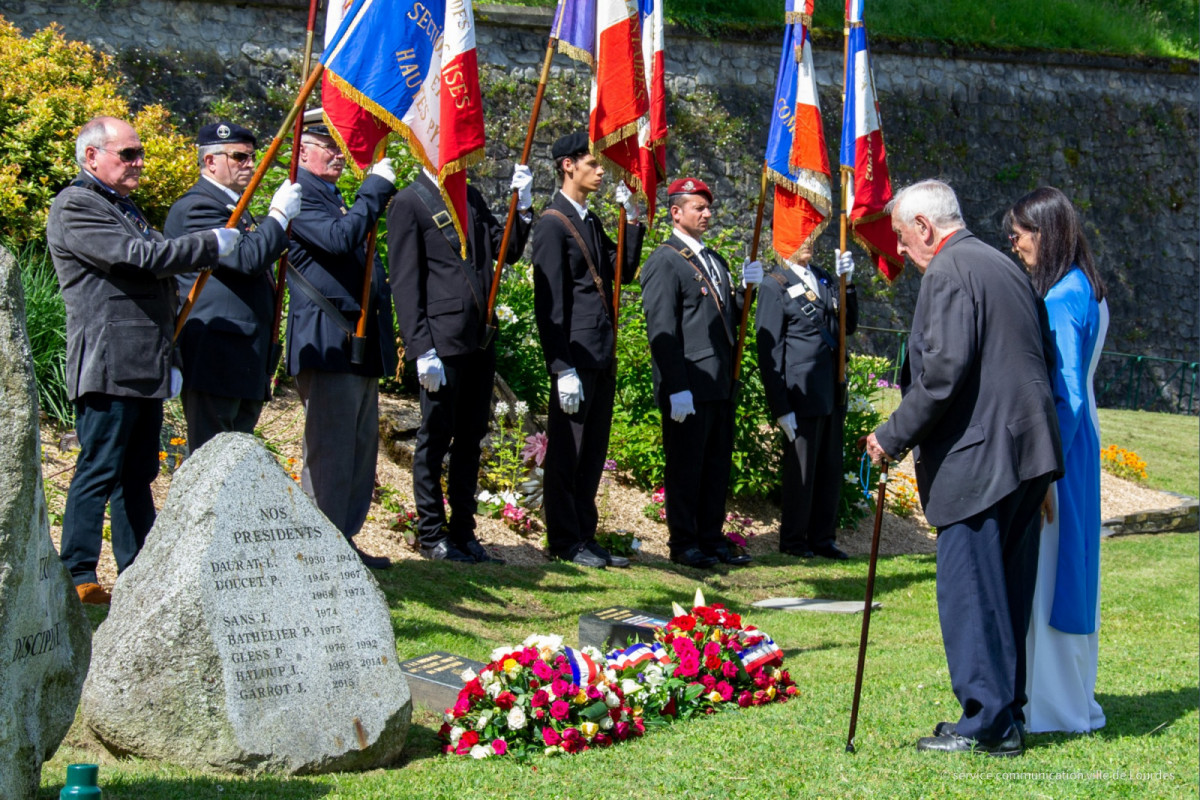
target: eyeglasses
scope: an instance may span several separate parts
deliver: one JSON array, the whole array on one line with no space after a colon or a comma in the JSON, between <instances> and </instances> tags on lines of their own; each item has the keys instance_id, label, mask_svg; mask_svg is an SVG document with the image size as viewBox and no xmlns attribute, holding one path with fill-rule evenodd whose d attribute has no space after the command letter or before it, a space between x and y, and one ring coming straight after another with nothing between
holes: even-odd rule
<instances>
[{"instance_id":1,"label":"eyeglasses","mask_svg":"<svg viewBox=\"0 0 1200 800\"><path fill-rule=\"evenodd\" d=\"M318 147L328 152L331 157L344 157L344 154L338 146L334 143L328 143L320 142L314 139L303 139L302 144Z\"/></svg>"},{"instance_id":2,"label":"eyeglasses","mask_svg":"<svg viewBox=\"0 0 1200 800\"><path fill-rule=\"evenodd\" d=\"M134 148L130 147L117 150L101 147L96 149L115 154L124 163L131 164L139 160L143 160L145 156L145 148Z\"/></svg>"},{"instance_id":3,"label":"eyeglasses","mask_svg":"<svg viewBox=\"0 0 1200 800\"><path fill-rule=\"evenodd\" d=\"M254 153L250 152L236 151L221 151L220 154L225 156L239 165L254 161Z\"/></svg>"},{"instance_id":4,"label":"eyeglasses","mask_svg":"<svg viewBox=\"0 0 1200 800\"><path fill-rule=\"evenodd\" d=\"M1037 231L1020 231L1007 234L1007 238L1011 244L1011 245L1015 247L1023 235L1029 234L1031 235Z\"/></svg>"}]
</instances>

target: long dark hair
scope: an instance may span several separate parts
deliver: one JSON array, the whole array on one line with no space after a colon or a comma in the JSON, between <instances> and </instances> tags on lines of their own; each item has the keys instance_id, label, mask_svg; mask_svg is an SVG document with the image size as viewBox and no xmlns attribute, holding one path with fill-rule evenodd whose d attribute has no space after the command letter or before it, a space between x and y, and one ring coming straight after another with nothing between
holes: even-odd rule
<instances>
[{"instance_id":1,"label":"long dark hair","mask_svg":"<svg viewBox=\"0 0 1200 800\"><path fill-rule=\"evenodd\" d=\"M1074 206L1063 192L1053 187L1042 187L1020 198L1005 215L1003 225L1006 233L1012 234L1015 226L1040 235L1037 248L1037 263L1031 270L1031 278L1035 288L1042 297L1069 272L1073 265L1078 265L1087 278L1098 302L1106 296L1107 289L1095 266L1091 250Z\"/></svg>"}]
</instances>

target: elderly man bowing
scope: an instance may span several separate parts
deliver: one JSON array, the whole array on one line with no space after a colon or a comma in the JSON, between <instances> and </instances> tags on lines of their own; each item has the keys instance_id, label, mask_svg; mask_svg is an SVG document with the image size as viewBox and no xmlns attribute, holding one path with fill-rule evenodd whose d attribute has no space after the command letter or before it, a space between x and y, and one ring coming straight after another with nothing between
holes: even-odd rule
<instances>
[{"instance_id":1,"label":"elderly man bowing","mask_svg":"<svg viewBox=\"0 0 1200 800\"><path fill-rule=\"evenodd\" d=\"M233 254L222 259L196 299L178 339L183 363L183 388L181 399L186 419L189 449L194 452L219 432L253 433L264 403L269 397L277 359L272 358L270 341L274 316L275 284L269 268L288 246L286 230L289 220L300 211L301 186L285 181L271 199L269 217L257 223L248 211L243 213L236 227L244 234ZM169 238L226 224L254 173L256 138L247 128L224 121L201 127L197 142L201 177L193 187L172 205L163 230ZM192 272L178 277L181 295L186 296L198 275Z\"/></svg>"},{"instance_id":2,"label":"elderly man bowing","mask_svg":"<svg viewBox=\"0 0 1200 800\"><path fill-rule=\"evenodd\" d=\"M178 296L174 275L214 267L219 257L231 255L241 234L238 230L215 228L168 240L150 227L144 215L129 197L140 181L145 153L134 127L113 117L96 117L84 125L75 142L80 175L56 196L47 218L47 241L65 303L67 316L67 390L76 410L76 428L81 448L65 505L60 555L83 603L108 603L110 594L98 584L96 575L106 504L110 510L113 553L120 573L134 561L156 517L150 486L157 474L164 399L178 393L180 380L173 340Z\"/></svg>"},{"instance_id":3,"label":"elderly man bowing","mask_svg":"<svg viewBox=\"0 0 1200 800\"><path fill-rule=\"evenodd\" d=\"M1053 354L1045 309L1024 272L1008 258L967 231L953 190L943 183L929 179L902 190L888 206L901 254L909 256L923 275L901 379L902 402L886 423L867 437L866 447L874 462L899 459L913 448L919 490L927 519L937 528L937 591L940 622L953 690L963 709L959 721L938 723L932 736L919 739L918 750L941 752L977 751L1005 757L1023 753L1023 707L1025 703L1025 643L1035 579L1039 536L1033 524L1050 482L1062 472L1061 446L1048 370Z\"/></svg>"}]
</instances>

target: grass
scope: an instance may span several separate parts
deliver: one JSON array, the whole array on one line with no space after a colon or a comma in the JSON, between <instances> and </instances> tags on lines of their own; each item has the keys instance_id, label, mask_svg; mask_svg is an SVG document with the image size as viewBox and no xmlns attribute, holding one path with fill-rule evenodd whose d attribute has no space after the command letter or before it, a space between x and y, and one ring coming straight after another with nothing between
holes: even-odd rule
<instances>
[{"instance_id":1,"label":"grass","mask_svg":"<svg viewBox=\"0 0 1200 800\"><path fill-rule=\"evenodd\" d=\"M1154 488L1200 498L1200 418L1195 416L1112 409L1099 409L1102 447L1112 444L1135 452L1147 462L1148 485Z\"/></svg>"},{"instance_id":2,"label":"grass","mask_svg":"<svg viewBox=\"0 0 1200 800\"><path fill-rule=\"evenodd\" d=\"M1123 55L1176 57L1194 59L1200 58L1200 16L1195 0L992 0L986 3L970 3L959 0L868 0L864 17L872 36L938 40L964 45L1082 51ZM664 12L671 21L703 31L713 31L723 26L782 22L784 0L693 0L664 3ZM824 0L815 4L814 33L841 37L844 3ZM502 5L555 7L556 0L500 0Z\"/></svg>"},{"instance_id":3,"label":"grass","mask_svg":"<svg viewBox=\"0 0 1200 800\"><path fill-rule=\"evenodd\" d=\"M569 758L537 758L528 763L444 758L436 753L436 715L417 713L401 766L372 772L297 778L236 778L197 773L134 759L102 764L101 779L106 800L373 798L586 798L627 795L631 789L680 798L739 797L981 797L1196 797L1197 663L1200 631L1197 536L1180 534L1107 540L1102 546L1103 592L1098 698L1108 716L1108 726L1094 736L1034 735L1027 755L1015 761L917 754L913 742L940 720L956 716L937 625L934 558L926 555L881 559L875 593L884 606L873 617L855 755L844 753L861 617L754 610L749 603L771 596L863 597L867 564L861 558L844 565L799 564L764 556L754 568L706 575L680 568L585 571L564 563L525 569L490 567L463 569L440 562L408 562L381 575L402 659L440 648L485 661L492 647L520 640L530 632L556 632L574 640L578 614L617 603L662 613L673 599L688 601L701 578L709 602L724 602L775 636L803 693L791 703L682 723L634 742ZM44 767L41 800L56 798L67 763L95 760L93 753L66 746Z\"/></svg>"}]
</instances>

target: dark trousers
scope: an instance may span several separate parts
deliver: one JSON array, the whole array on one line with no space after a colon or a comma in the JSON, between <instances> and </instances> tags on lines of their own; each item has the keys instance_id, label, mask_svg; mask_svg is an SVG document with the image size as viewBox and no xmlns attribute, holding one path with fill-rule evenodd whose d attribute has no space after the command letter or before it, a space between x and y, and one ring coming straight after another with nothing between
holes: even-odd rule
<instances>
[{"instance_id":1,"label":"dark trousers","mask_svg":"<svg viewBox=\"0 0 1200 800\"><path fill-rule=\"evenodd\" d=\"M193 453L219 433L230 432L253 433L264 404L262 400L255 400L222 396L200 391L185 389L180 396L186 421L189 451Z\"/></svg>"},{"instance_id":2,"label":"dark trousers","mask_svg":"<svg viewBox=\"0 0 1200 800\"><path fill-rule=\"evenodd\" d=\"M357 534L366 518L374 492L379 433L378 427L378 378L342 373L302 370L295 379L306 413L303 441L303 467L301 481L304 490L315 502L320 510L348 540Z\"/></svg>"},{"instance_id":3,"label":"dark trousers","mask_svg":"<svg viewBox=\"0 0 1200 800\"><path fill-rule=\"evenodd\" d=\"M844 412L836 411L831 415L816 417L797 417L796 439L785 446L782 468L782 508L779 546L781 550L817 549L834 545L836 520L842 485Z\"/></svg>"},{"instance_id":4,"label":"dark trousers","mask_svg":"<svg viewBox=\"0 0 1200 800\"><path fill-rule=\"evenodd\" d=\"M431 547L448 536L453 543L460 545L474 538L477 484L481 453L481 441L487 432L496 361L494 346L484 351L442 359L446 383L434 393L420 389L422 422L417 434L412 469L414 498L419 519L418 530L422 546ZM451 515L447 524L442 486L443 460L448 452L450 457L445 498L449 503Z\"/></svg>"},{"instance_id":5,"label":"dark trousers","mask_svg":"<svg viewBox=\"0 0 1200 800\"><path fill-rule=\"evenodd\" d=\"M666 410L663 414L663 442L665 454L664 487L670 552L675 555L695 546L711 555L723 542L726 497L730 474L734 433L733 404L727 400L695 403L695 413L678 422L672 420Z\"/></svg>"},{"instance_id":6,"label":"dark trousers","mask_svg":"<svg viewBox=\"0 0 1200 800\"><path fill-rule=\"evenodd\" d=\"M584 399L576 413L567 415L559 404L556 376L552 378L547 428L548 444L544 464L544 503L549 549L553 555L568 556L580 545L595 538L599 517L595 501L607 453L615 392L615 379L607 369L578 369L577 374L582 384Z\"/></svg>"},{"instance_id":7,"label":"dark trousers","mask_svg":"<svg viewBox=\"0 0 1200 800\"><path fill-rule=\"evenodd\" d=\"M75 401L76 429L81 447L68 493L64 514L60 556L76 585L97 582L96 567L100 557L105 508L109 504L111 515L111 544L119 573L131 564L142 547L156 517L150 486L158 473L163 407L161 399L122 397L89 392Z\"/></svg>"},{"instance_id":8,"label":"dark trousers","mask_svg":"<svg viewBox=\"0 0 1200 800\"><path fill-rule=\"evenodd\" d=\"M989 743L1002 739L1016 720L1024 720L1022 708L1025 704L1026 638L1036 577L1040 527L1035 524L1050 481L1049 476L1024 481L997 504L965 520L937 530L937 592L939 617L953 690L963 710L956 727L959 735Z\"/></svg>"}]
</instances>

